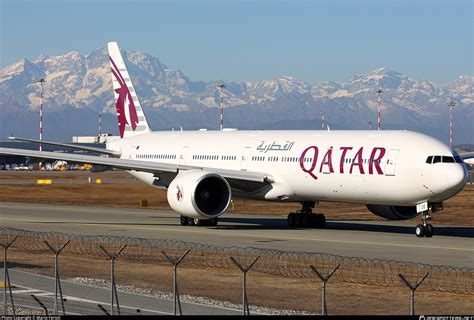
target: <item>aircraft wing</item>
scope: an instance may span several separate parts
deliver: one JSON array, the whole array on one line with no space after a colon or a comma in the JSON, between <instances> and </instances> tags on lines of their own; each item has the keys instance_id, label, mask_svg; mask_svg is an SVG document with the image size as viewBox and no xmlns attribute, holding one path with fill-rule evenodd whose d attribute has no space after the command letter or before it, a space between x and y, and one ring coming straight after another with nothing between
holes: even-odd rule
<instances>
[{"instance_id":1,"label":"aircraft wing","mask_svg":"<svg viewBox=\"0 0 474 320\"><path fill-rule=\"evenodd\" d=\"M101 148L90 147L86 146L76 145L69 144L56 142L42 141L31 139L15 137L9 137L10 140L21 141L41 144L46 145L56 146L68 148L76 150L79 150L91 152L102 154L110 155L116 157L120 157L121 153L117 151L109 150Z\"/></svg>"},{"instance_id":2,"label":"aircraft wing","mask_svg":"<svg viewBox=\"0 0 474 320\"><path fill-rule=\"evenodd\" d=\"M220 175L228 179L249 182L256 182L262 184L267 184L274 181L272 177L263 173L234 170L209 168L165 163L126 159L113 158L87 155L82 155L67 153L51 152L9 148L0 148L0 154L4 154L24 156L37 158L59 160L70 161L80 163L86 163L111 167L126 170L131 170L152 173L156 175L164 173L173 173L177 174L180 170L184 170L197 169L209 171Z\"/></svg>"}]
</instances>

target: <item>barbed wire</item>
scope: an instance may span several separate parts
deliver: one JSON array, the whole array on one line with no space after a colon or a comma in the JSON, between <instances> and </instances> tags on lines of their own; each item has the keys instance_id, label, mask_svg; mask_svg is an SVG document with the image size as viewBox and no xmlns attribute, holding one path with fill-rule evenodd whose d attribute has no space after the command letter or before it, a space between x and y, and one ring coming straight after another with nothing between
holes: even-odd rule
<instances>
[{"instance_id":1,"label":"barbed wire","mask_svg":"<svg viewBox=\"0 0 474 320\"><path fill-rule=\"evenodd\" d=\"M429 272L429 276L423 284L423 290L474 295L474 269L465 267L444 266L389 260L344 256L320 253L289 252L272 249L266 249L250 247L227 247L169 239L154 239L101 235L70 235L58 232L40 232L9 228L0 228L0 242L4 243L18 235L17 239L13 246L24 251L37 253L46 252L45 239L54 246L59 246L70 240L65 252L84 256L97 257L104 257L104 252L100 249L99 244L112 251L126 244L126 248L119 259L147 263L166 262L160 251L165 251L172 256L179 256L186 250L191 250L182 265L210 268L232 269L236 268L228 257L232 256L245 264L250 263L256 256L260 256L258 263L254 266L253 271L272 275L301 278L314 278L309 265L313 265L323 272L327 272L339 263L341 267L331 281L369 285L398 287L402 286L398 274L402 273L408 279L416 279L424 273Z\"/></svg>"}]
</instances>

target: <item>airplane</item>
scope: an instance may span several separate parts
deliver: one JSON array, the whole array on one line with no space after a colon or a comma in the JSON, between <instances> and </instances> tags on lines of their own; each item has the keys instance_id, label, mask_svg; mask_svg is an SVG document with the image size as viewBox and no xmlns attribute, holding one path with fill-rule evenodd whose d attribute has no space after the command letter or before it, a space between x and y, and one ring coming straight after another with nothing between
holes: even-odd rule
<instances>
[{"instance_id":1,"label":"airplane","mask_svg":"<svg viewBox=\"0 0 474 320\"><path fill-rule=\"evenodd\" d=\"M435 212L443 210L443 202L460 192L467 182L467 170L462 158L448 146L429 136L419 133L407 131L370 130L304 131L241 131L229 128L217 131L187 131L155 132L151 130L117 43L109 42L108 48L120 137L117 141L106 142L106 149L94 148L55 142L42 141L43 145L54 145L80 150L100 155L61 153L5 148L0 148L0 154L7 154L77 162L122 169L151 186L167 190L167 200L172 209L180 214L180 224L217 226L219 217L226 212L233 196L276 202L301 202L301 209L288 214L287 221L289 227L325 227L325 215L313 213L313 209L319 201L362 203L374 214L390 220L411 219L421 214L421 223L415 227L416 237L432 237L435 228L427 222L431 219L428 211ZM14 138L21 141L40 142L32 139Z\"/></svg>"}]
</instances>

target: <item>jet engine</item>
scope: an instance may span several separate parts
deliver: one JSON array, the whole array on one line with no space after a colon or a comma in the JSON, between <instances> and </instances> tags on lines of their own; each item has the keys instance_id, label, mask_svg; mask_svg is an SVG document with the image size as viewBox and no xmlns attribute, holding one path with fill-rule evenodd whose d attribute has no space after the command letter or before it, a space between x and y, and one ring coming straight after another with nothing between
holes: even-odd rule
<instances>
[{"instance_id":1,"label":"jet engine","mask_svg":"<svg viewBox=\"0 0 474 320\"><path fill-rule=\"evenodd\" d=\"M416 206L401 206L379 205L367 205L367 208L374 214L381 217L391 220L405 220L413 218L418 215L417 211Z\"/></svg>"},{"instance_id":2,"label":"jet engine","mask_svg":"<svg viewBox=\"0 0 474 320\"><path fill-rule=\"evenodd\" d=\"M181 171L170 184L167 191L167 200L173 210L187 217L205 219L211 219L219 216L223 214L229 206L231 198L231 190L229 184L224 178L217 174L200 170Z\"/></svg>"}]
</instances>

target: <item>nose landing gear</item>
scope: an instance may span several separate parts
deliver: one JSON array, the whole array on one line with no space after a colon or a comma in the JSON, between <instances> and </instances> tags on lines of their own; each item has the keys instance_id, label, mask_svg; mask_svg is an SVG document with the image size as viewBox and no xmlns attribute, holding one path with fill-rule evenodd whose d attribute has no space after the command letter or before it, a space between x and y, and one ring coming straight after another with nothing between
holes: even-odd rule
<instances>
[{"instance_id":1,"label":"nose landing gear","mask_svg":"<svg viewBox=\"0 0 474 320\"><path fill-rule=\"evenodd\" d=\"M432 237L434 233L434 227L430 224L426 223L431 219L432 219L430 215L428 214L428 210L422 212L422 224L419 224L416 226L415 233L417 237Z\"/></svg>"},{"instance_id":2,"label":"nose landing gear","mask_svg":"<svg viewBox=\"0 0 474 320\"><path fill-rule=\"evenodd\" d=\"M311 211L315 207L316 201L310 201L308 202L302 202L302 209L295 212L289 213L287 219L288 226L291 228L300 227L309 227L324 228L326 220L324 214L316 214Z\"/></svg>"}]
</instances>

